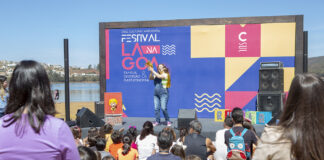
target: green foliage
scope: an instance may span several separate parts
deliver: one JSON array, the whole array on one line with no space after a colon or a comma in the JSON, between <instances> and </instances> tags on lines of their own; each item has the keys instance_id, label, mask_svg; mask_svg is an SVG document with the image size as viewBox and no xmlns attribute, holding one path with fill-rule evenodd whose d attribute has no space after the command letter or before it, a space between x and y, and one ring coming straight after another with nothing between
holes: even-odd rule
<instances>
[{"instance_id":1,"label":"green foliage","mask_svg":"<svg viewBox=\"0 0 324 160\"><path fill-rule=\"evenodd\" d=\"M71 75L69 81L72 82L84 82L89 81L87 82L92 81L99 81L99 76L93 76L83 75L77 76ZM56 73L51 70L48 70L48 75L51 82L64 82L65 80L65 79L64 75L61 76L60 74Z\"/></svg>"},{"instance_id":2,"label":"green foliage","mask_svg":"<svg viewBox=\"0 0 324 160\"><path fill-rule=\"evenodd\" d=\"M64 76L59 75L61 74L56 73L51 70L46 71L48 72L48 76L51 82L64 82Z\"/></svg>"},{"instance_id":3,"label":"green foliage","mask_svg":"<svg viewBox=\"0 0 324 160\"><path fill-rule=\"evenodd\" d=\"M319 56L321 57L312 57L308 59L308 72L315 73L320 74L318 75L324 76L324 56Z\"/></svg>"}]
</instances>

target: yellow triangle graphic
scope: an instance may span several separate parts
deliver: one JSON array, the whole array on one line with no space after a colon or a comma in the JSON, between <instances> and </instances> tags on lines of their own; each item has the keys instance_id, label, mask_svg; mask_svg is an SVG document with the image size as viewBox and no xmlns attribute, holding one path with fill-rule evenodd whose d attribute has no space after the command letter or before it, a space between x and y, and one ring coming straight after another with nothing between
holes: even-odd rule
<instances>
[{"instance_id":1,"label":"yellow triangle graphic","mask_svg":"<svg viewBox=\"0 0 324 160\"><path fill-rule=\"evenodd\" d=\"M225 90L226 90L234 83L240 78L240 76L244 74L259 58L260 57L232 57L230 58L226 57L225 60Z\"/></svg>"}]
</instances>

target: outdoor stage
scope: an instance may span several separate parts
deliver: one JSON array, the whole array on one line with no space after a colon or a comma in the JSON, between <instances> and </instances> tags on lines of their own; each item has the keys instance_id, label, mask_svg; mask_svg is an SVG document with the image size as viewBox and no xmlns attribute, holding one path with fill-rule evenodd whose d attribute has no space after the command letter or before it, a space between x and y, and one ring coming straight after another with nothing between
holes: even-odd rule
<instances>
[{"instance_id":1,"label":"outdoor stage","mask_svg":"<svg viewBox=\"0 0 324 160\"><path fill-rule=\"evenodd\" d=\"M212 141L216 141L215 140L216 131L223 129L223 123L221 122L215 122L214 119L204 118L198 118L198 119L202 124L202 135L209 137ZM125 129L124 133L126 132L130 125L131 126L136 126L139 134L142 129L142 125L143 125L145 121L152 121L152 123L155 119L151 117L124 117L123 120L123 125L117 125L113 128L119 130L117 129L123 128ZM156 135L157 134L165 127L166 127L166 123L163 123L164 119L162 119L162 123L158 126L154 127L154 131ZM255 124L254 126L256 130L258 136L260 136L263 131L265 125L259 125ZM177 129L177 118L171 118L172 126L177 134L177 138L179 136L179 132ZM88 133L89 128L82 128L82 138L86 137Z\"/></svg>"},{"instance_id":2,"label":"outdoor stage","mask_svg":"<svg viewBox=\"0 0 324 160\"><path fill-rule=\"evenodd\" d=\"M236 107L241 108L245 113L250 112L249 119L258 120L259 124L272 119L268 113L261 113L261 111L277 111L283 108L283 94L288 92L293 77L298 73L303 73L307 64L304 47L308 43L304 43L303 20L302 14L292 16L252 17L197 19L152 21L120 22L99 23L100 77L100 101L104 101L105 107L105 114L126 114L129 118L123 118L123 125L114 127L118 129L122 127L127 130L129 126L135 125L140 133L144 121L154 121L153 107L154 83L149 80L150 72L147 68L146 63L151 62L155 69L160 64L164 64L168 70L171 81L171 86L168 93L168 112L170 117L178 117L177 113L181 109L193 109L197 111L197 115L203 126L202 134L214 140L216 131L223 128L223 122L214 122L215 114L220 121L224 120L226 113ZM264 125L254 125L257 135L261 135ZM162 125L155 127L156 134L163 129L166 125ZM172 118L173 127L177 129L177 118ZM272 93L267 95L263 93Z\"/></svg>"}]
</instances>

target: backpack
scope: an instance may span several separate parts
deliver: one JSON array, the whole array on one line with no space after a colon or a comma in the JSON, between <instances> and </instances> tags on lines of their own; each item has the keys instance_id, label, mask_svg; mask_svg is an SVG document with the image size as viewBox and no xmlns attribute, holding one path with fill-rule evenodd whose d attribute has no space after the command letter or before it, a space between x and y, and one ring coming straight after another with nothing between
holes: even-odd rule
<instances>
[{"instance_id":1,"label":"backpack","mask_svg":"<svg viewBox=\"0 0 324 160\"><path fill-rule=\"evenodd\" d=\"M234 129L230 129L230 134L231 132L232 136L229 140L229 144L227 156L227 159L232 160L246 160L249 156L249 152L246 152L245 148L245 144L243 136L247 131L246 127L240 134L241 135L236 135L233 130Z\"/></svg>"}]
</instances>

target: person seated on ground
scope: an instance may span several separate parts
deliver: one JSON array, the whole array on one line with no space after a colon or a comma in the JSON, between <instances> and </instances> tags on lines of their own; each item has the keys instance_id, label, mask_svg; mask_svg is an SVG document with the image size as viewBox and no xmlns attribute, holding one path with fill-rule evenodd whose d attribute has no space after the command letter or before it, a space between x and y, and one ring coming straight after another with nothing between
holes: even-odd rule
<instances>
[{"instance_id":1,"label":"person seated on ground","mask_svg":"<svg viewBox=\"0 0 324 160\"><path fill-rule=\"evenodd\" d=\"M289 160L324 160L324 132L323 128L324 120L324 82L319 75L307 73L305 74L297 74L292 81L288 95L278 126L266 126L255 151L253 159L258 160L272 160L276 159Z\"/></svg>"},{"instance_id":2,"label":"person seated on ground","mask_svg":"<svg viewBox=\"0 0 324 160\"><path fill-rule=\"evenodd\" d=\"M256 131L254 127L251 122L251 120L250 120L246 118L245 118L243 123L243 127L247 129L248 129L254 133L257 139L258 142L259 140L259 138L257 134L256 135ZM256 148L256 144L252 144L252 150L251 157L253 157L254 152Z\"/></svg>"},{"instance_id":3,"label":"person seated on ground","mask_svg":"<svg viewBox=\"0 0 324 160\"><path fill-rule=\"evenodd\" d=\"M109 148L109 152L116 160L117 158L117 151L121 148L123 147L122 138L122 133L117 130L114 130L112 134L111 135L111 139L112 137L113 145L112 143Z\"/></svg>"},{"instance_id":4,"label":"person seated on ground","mask_svg":"<svg viewBox=\"0 0 324 160\"><path fill-rule=\"evenodd\" d=\"M129 129L127 130L127 134L130 134L132 137L132 142L131 147L137 150L137 146L135 142L136 140L137 135L137 131L136 126L129 126Z\"/></svg>"},{"instance_id":5,"label":"person seated on ground","mask_svg":"<svg viewBox=\"0 0 324 160\"><path fill-rule=\"evenodd\" d=\"M172 146L170 152L175 155L178 156L183 160L185 159L185 152L182 146L177 144L176 144Z\"/></svg>"},{"instance_id":6,"label":"person seated on ground","mask_svg":"<svg viewBox=\"0 0 324 160\"><path fill-rule=\"evenodd\" d=\"M218 130L216 133L215 142L216 152L214 154L214 158L215 156L216 160L226 160L227 154L227 147L225 143L225 132L231 128L232 128L233 124L232 118L230 116L226 116L226 117L223 124L224 129Z\"/></svg>"},{"instance_id":7,"label":"person seated on ground","mask_svg":"<svg viewBox=\"0 0 324 160\"><path fill-rule=\"evenodd\" d=\"M154 135L153 126L152 122L148 121L147 121L143 124L143 128L140 135L138 135L136 139L136 143L138 148L139 158L141 160L145 160L150 156L153 154L155 154L158 149L157 142L157 137Z\"/></svg>"},{"instance_id":8,"label":"person seated on ground","mask_svg":"<svg viewBox=\"0 0 324 160\"><path fill-rule=\"evenodd\" d=\"M60 119L53 117L56 113L54 103L51 92L50 82L45 69L41 64L35 61L22 61L17 64L12 74L9 86L9 97L4 116L0 118L0 159L31 159L35 160L46 159L63 159L80 159L74 139L71 131L67 124Z\"/></svg>"},{"instance_id":9,"label":"person seated on ground","mask_svg":"<svg viewBox=\"0 0 324 160\"><path fill-rule=\"evenodd\" d=\"M255 135L252 131L247 129L243 127L243 122L244 120L243 113L242 109L238 108L234 108L231 113L234 124L233 127L225 132L225 144L226 144L228 148L229 153L228 151L227 157L228 159L232 159L238 157L243 159L245 158L249 160L251 159L252 150L252 144L257 144L257 139ZM231 138L235 136L236 137L242 136L244 140L239 143L235 144L236 143L232 142L234 138ZM231 149L230 145L231 146L233 147ZM241 153L238 152L241 151Z\"/></svg>"},{"instance_id":10,"label":"person seated on ground","mask_svg":"<svg viewBox=\"0 0 324 160\"><path fill-rule=\"evenodd\" d=\"M173 128L172 128L168 126L162 129L162 131L165 131L170 132L173 138L172 140L173 142L171 147L172 149L172 146L176 144L176 134Z\"/></svg>"},{"instance_id":11,"label":"person seated on ground","mask_svg":"<svg viewBox=\"0 0 324 160\"><path fill-rule=\"evenodd\" d=\"M89 147L89 145L88 138L91 137L98 137L99 135L98 129L95 127L91 127L88 131L88 133L87 138L86 136L83 140L83 144L87 147Z\"/></svg>"},{"instance_id":12,"label":"person seated on ground","mask_svg":"<svg viewBox=\"0 0 324 160\"><path fill-rule=\"evenodd\" d=\"M101 157L104 157L108 155L112 155L110 153L105 151L106 141L104 138L99 137L98 139L97 137L96 144L96 150L100 152L101 153Z\"/></svg>"},{"instance_id":13,"label":"person seated on ground","mask_svg":"<svg viewBox=\"0 0 324 160\"><path fill-rule=\"evenodd\" d=\"M253 125L252 124L251 120L250 120L246 118L244 118L243 125L242 126L247 129L251 130L255 135L257 139L259 138L256 133L256 131Z\"/></svg>"},{"instance_id":14,"label":"person seated on ground","mask_svg":"<svg viewBox=\"0 0 324 160\"><path fill-rule=\"evenodd\" d=\"M199 156L195 155L188 155L190 156L186 156L185 160L202 160Z\"/></svg>"},{"instance_id":15,"label":"person seated on ground","mask_svg":"<svg viewBox=\"0 0 324 160\"><path fill-rule=\"evenodd\" d=\"M97 135L90 135L92 134L88 135L88 147L94 151L97 151L96 147L97 139L100 137Z\"/></svg>"},{"instance_id":16,"label":"person seated on ground","mask_svg":"<svg viewBox=\"0 0 324 160\"><path fill-rule=\"evenodd\" d=\"M101 159L103 160L115 160L115 158L113 156L109 155L110 156L106 156Z\"/></svg>"},{"instance_id":17,"label":"person seated on ground","mask_svg":"<svg viewBox=\"0 0 324 160\"><path fill-rule=\"evenodd\" d=\"M168 131L161 131L158 136L158 143L157 141L159 148L159 152L156 153L147 158L147 160L181 160L181 158L170 153L169 151L171 146L172 146L173 140L173 135Z\"/></svg>"},{"instance_id":18,"label":"person seated on ground","mask_svg":"<svg viewBox=\"0 0 324 160\"><path fill-rule=\"evenodd\" d=\"M213 154L216 150L215 146L213 145L211 140L199 134L202 132L202 127L201 123L197 120L194 120L190 122L189 127L189 135L185 136L184 141L184 145L186 146L185 153L187 155L196 155L200 157L201 159L206 160L207 158L212 159L213 159Z\"/></svg>"},{"instance_id":19,"label":"person seated on ground","mask_svg":"<svg viewBox=\"0 0 324 160\"><path fill-rule=\"evenodd\" d=\"M73 126L72 128L71 126L71 131L74 137L76 145L78 146L82 146L84 145L82 140L81 137L82 133L81 128L77 126Z\"/></svg>"},{"instance_id":20,"label":"person seated on ground","mask_svg":"<svg viewBox=\"0 0 324 160\"><path fill-rule=\"evenodd\" d=\"M123 147L117 151L117 159L120 160L138 160L138 152L135 148L134 150L131 146L133 137L129 134L125 134L123 137L122 141L123 143Z\"/></svg>"},{"instance_id":21,"label":"person seated on ground","mask_svg":"<svg viewBox=\"0 0 324 160\"><path fill-rule=\"evenodd\" d=\"M105 139L106 141L105 151L108 152L109 152L109 147L112 143L113 144L111 137L111 133L113 132L113 126L111 124L107 123L99 129L99 133L100 137Z\"/></svg>"},{"instance_id":22,"label":"person seated on ground","mask_svg":"<svg viewBox=\"0 0 324 160\"><path fill-rule=\"evenodd\" d=\"M89 148L84 146L79 146L78 149L80 157L80 160L97 160L97 156L95 152Z\"/></svg>"},{"instance_id":23,"label":"person seated on ground","mask_svg":"<svg viewBox=\"0 0 324 160\"><path fill-rule=\"evenodd\" d=\"M97 160L101 160L101 156L102 157L100 152L96 151L94 151L96 155Z\"/></svg>"},{"instance_id":24,"label":"person seated on ground","mask_svg":"<svg viewBox=\"0 0 324 160\"><path fill-rule=\"evenodd\" d=\"M176 142L176 144L177 144L183 147L184 151L186 148L187 147L183 145L184 139L184 137L188 135L188 131L187 128L180 128L179 133L179 137Z\"/></svg>"}]
</instances>

